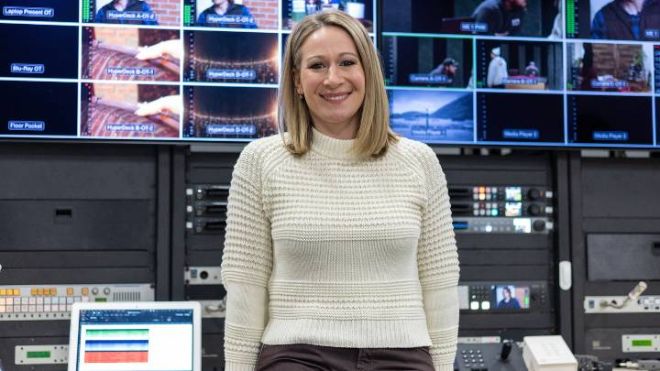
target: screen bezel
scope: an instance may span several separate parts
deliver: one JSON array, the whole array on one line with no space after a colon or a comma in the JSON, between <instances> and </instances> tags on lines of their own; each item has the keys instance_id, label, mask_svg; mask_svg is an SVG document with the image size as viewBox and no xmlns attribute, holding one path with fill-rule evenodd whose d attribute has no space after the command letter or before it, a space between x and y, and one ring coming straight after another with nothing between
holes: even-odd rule
<instances>
[{"instance_id":1,"label":"screen bezel","mask_svg":"<svg viewBox=\"0 0 660 371\"><path fill-rule=\"evenodd\" d=\"M149 309L159 310L166 309L171 309L192 310L193 316L193 366L192 371L201 371L201 306L199 302L191 301L167 302L107 302L103 303L89 302L85 303L79 302L73 303L71 312L69 346L68 371L77 371L78 361L78 347L80 314L81 310L116 310Z\"/></svg>"}]
</instances>

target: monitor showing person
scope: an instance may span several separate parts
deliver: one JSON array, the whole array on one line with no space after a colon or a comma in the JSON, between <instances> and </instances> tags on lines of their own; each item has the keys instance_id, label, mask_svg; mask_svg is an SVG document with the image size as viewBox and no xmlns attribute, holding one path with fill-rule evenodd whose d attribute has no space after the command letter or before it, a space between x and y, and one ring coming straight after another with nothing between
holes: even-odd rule
<instances>
[{"instance_id":1,"label":"monitor showing person","mask_svg":"<svg viewBox=\"0 0 660 371\"><path fill-rule=\"evenodd\" d=\"M210 6L200 13L197 20L197 25L201 26L216 27L247 28L257 28L257 24L248 7L236 3L232 0L203 0L204 4L210 2Z\"/></svg>"},{"instance_id":2,"label":"monitor showing person","mask_svg":"<svg viewBox=\"0 0 660 371\"><path fill-rule=\"evenodd\" d=\"M100 8L96 14L93 22L100 23L134 24L145 25L158 25L158 21L155 13L146 1L140 0L111 0L110 2Z\"/></svg>"}]
</instances>

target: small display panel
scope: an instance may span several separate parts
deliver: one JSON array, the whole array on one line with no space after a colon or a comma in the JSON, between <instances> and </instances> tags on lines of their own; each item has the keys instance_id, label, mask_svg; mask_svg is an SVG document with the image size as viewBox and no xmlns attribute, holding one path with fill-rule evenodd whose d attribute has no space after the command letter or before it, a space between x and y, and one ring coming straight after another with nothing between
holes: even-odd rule
<instances>
[{"instance_id":1,"label":"small display panel","mask_svg":"<svg viewBox=\"0 0 660 371\"><path fill-rule=\"evenodd\" d=\"M530 306L530 286L500 285L493 285L491 288L491 308L496 311L515 311L528 310Z\"/></svg>"}]
</instances>

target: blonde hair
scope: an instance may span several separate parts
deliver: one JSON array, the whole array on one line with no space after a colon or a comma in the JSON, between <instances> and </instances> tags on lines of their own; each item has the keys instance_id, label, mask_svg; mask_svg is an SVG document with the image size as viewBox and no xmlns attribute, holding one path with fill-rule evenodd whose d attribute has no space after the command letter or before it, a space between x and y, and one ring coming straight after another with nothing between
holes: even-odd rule
<instances>
[{"instance_id":1,"label":"blonde hair","mask_svg":"<svg viewBox=\"0 0 660 371\"><path fill-rule=\"evenodd\" d=\"M295 85L296 75L300 73L301 57L301 47L310 35L323 27L330 26L339 27L349 35L355 44L365 76L365 96L360 112L359 125L352 151L359 156L378 157L386 153L389 145L395 143L399 138L390 130L388 101L379 56L365 28L357 20L343 12L331 10L317 13L304 18L293 30L287 40L283 63L283 72L280 83L278 120L280 133L289 132L289 138L286 144L288 151L296 155L303 155L311 149L312 133L312 120L306 102L298 96Z\"/></svg>"}]
</instances>

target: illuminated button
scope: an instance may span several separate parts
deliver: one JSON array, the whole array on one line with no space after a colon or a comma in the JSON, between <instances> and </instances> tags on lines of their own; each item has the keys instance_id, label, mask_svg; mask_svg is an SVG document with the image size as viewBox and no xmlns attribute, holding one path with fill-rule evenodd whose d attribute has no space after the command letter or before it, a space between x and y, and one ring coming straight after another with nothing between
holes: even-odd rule
<instances>
[{"instance_id":1,"label":"illuminated button","mask_svg":"<svg viewBox=\"0 0 660 371\"><path fill-rule=\"evenodd\" d=\"M42 288L38 288L37 291L37 295L42 296L43 296L46 290Z\"/></svg>"},{"instance_id":2,"label":"illuminated button","mask_svg":"<svg viewBox=\"0 0 660 371\"><path fill-rule=\"evenodd\" d=\"M16 296L20 296L20 289L13 289L13 295Z\"/></svg>"},{"instance_id":3,"label":"illuminated button","mask_svg":"<svg viewBox=\"0 0 660 371\"><path fill-rule=\"evenodd\" d=\"M57 296L57 289L55 288L51 288L50 291L50 295L53 296Z\"/></svg>"},{"instance_id":4,"label":"illuminated button","mask_svg":"<svg viewBox=\"0 0 660 371\"><path fill-rule=\"evenodd\" d=\"M83 296L88 296L89 294L89 288L85 287L81 289L81 292Z\"/></svg>"},{"instance_id":5,"label":"illuminated button","mask_svg":"<svg viewBox=\"0 0 660 371\"><path fill-rule=\"evenodd\" d=\"M73 296L74 292L74 289L72 288L67 288L66 292L67 294L67 296Z\"/></svg>"},{"instance_id":6,"label":"illuminated button","mask_svg":"<svg viewBox=\"0 0 660 371\"><path fill-rule=\"evenodd\" d=\"M4 296L7 295L7 290L5 289L0 289L0 296Z\"/></svg>"},{"instance_id":7,"label":"illuminated button","mask_svg":"<svg viewBox=\"0 0 660 371\"><path fill-rule=\"evenodd\" d=\"M470 309L473 310L479 310L479 302L477 301L472 301L470 304Z\"/></svg>"},{"instance_id":8,"label":"illuminated button","mask_svg":"<svg viewBox=\"0 0 660 371\"><path fill-rule=\"evenodd\" d=\"M490 310L490 302L488 301L482 301L481 304L481 309L484 310Z\"/></svg>"},{"instance_id":9,"label":"illuminated button","mask_svg":"<svg viewBox=\"0 0 660 371\"><path fill-rule=\"evenodd\" d=\"M34 288L32 288L31 291L31 295L35 296L38 295L38 289Z\"/></svg>"},{"instance_id":10,"label":"illuminated button","mask_svg":"<svg viewBox=\"0 0 660 371\"><path fill-rule=\"evenodd\" d=\"M486 195L484 193L480 193L479 196L479 200L483 200L482 201L486 199Z\"/></svg>"}]
</instances>

